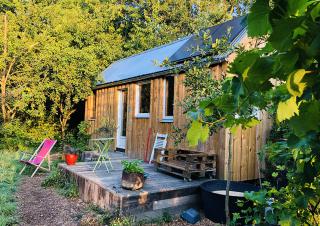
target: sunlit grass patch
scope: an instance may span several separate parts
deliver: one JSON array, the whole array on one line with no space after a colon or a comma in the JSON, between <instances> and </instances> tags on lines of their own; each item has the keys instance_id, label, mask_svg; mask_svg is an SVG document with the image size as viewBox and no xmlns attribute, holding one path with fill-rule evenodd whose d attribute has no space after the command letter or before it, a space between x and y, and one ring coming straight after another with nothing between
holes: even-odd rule
<instances>
[{"instance_id":1,"label":"sunlit grass patch","mask_svg":"<svg viewBox=\"0 0 320 226\"><path fill-rule=\"evenodd\" d=\"M0 150L0 157L1 155L0 162L0 225L12 225L17 223L16 208L16 202L14 196L16 189L18 177L17 171L18 171L20 167L17 160L18 158L18 154L14 152Z\"/></svg>"}]
</instances>

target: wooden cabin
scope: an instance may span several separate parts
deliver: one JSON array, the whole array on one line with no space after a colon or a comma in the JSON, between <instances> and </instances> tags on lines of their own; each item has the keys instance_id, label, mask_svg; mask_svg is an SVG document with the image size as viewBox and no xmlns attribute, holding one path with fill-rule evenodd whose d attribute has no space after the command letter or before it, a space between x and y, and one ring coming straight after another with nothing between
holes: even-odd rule
<instances>
[{"instance_id":1,"label":"wooden cabin","mask_svg":"<svg viewBox=\"0 0 320 226\"><path fill-rule=\"evenodd\" d=\"M146 151L150 154L156 133L162 133L169 134L168 147L174 148L173 140L170 136L173 130L173 126L183 128L188 122L179 104L187 94L184 85L184 72L174 74L171 67L162 67L154 62L160 63L167 59L174 63L182 63L187 59L200 54L193 51L193 47L204 45L195 35L191 35L165 45L160 46L126 58L116 61L101 73L105 81L94 87L94 95L87 98L85 109L85 119L91 122L91 132L95 131L106 118L114 122L117 128L114 133L115 141L115 148L124 151L129 157L143 159ZM261 124L254 128L243 130L239 129L233 138L232 178L239 181L255 179L259 177L256 153L266 141L271 124L266 114L260 113ZM217 178L226 178L226 166L229 136L225 129L221 129L220 131L211 136L205 144L199 144L195 149L205 152L211 152L217 154L218 159L217 166ZM207 29L214 40L226 35L228 29L231 28L229 40L231 45L248 44L248 39L246 33L246 26L244 18L240 17ZM212 75L215 79L219 79L222 73L226 73L228 63L234 56L233 52L215 57L216 63L212 65ZM191 149L186 140L180 144L179 148Z\"/></svg>"}]
</instances>

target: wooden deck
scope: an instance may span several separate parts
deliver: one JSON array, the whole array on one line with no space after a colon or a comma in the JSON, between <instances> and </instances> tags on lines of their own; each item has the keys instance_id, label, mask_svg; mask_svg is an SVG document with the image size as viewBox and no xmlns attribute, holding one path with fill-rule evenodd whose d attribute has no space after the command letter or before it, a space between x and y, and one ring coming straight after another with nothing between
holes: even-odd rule
<instances>
[{"instance_id":1,"label":"wooden deck","mask_svg":"<svg viewBox=\"0 0 320 226\"><path fill-rule=\"evenodd\" d=\"M141 217L155 216L160 214L164 211L170 211L170 213L181 210L190 206L194 207L198 205L200 200L199 185L208 179L195 180L188 182L180 178L169 175L156 171L153 165L149 165L143 162L142 166L149 175L143 188L138 191L130 191L121 188L121 179L122 171L121 160L128 158L121 153L112 153L112 162L114 169L108 174L106 168L102 165L96 172L92 172L95 162L80 162L73 166L68 166L63 163L58 166L75 179L79 186L80 197L86 202L91 202L105 209L112 210L118 210L123 214L132 214Z\"/></svg>"}]
</instances>

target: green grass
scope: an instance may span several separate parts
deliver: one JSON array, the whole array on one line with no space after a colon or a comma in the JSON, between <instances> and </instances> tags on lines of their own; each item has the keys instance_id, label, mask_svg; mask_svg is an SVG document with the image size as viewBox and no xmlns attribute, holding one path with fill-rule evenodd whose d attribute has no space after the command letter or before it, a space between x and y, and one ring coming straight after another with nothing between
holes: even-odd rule
<instances>
[{"instance_id":1,"label":"green grass","mask_svg":"<svg viewBox=\"0 0 320 226\"><path fill-rule=\"evenodd\" d=\"M16 189L19 177L17 172L21 167L18 162L18 154L14 152L6 151L0 151L0 208L0 226L13 225L18 224L18 218L16 214L16 202L14 196Z\"/></svg>"},{"instance_id":2,"label":"green grass","mask_svg":"<svg viewBox=\"0 0 320 226\"><path fill-rule=\"evenodd\" d=\"M142 226L143 225L149 224L156 225L162 225L167 224L173 221L174 220L174 216L169 213L165 211L164 211L161 216L155 218L149 219L143 219L137 222L136 225Z\"/></svg>"},{"instance_id":3,"label":"green grass","mask_svg":"<svg viewBox=\"0 0 320 226\"><path fill-rule=\"evenodd\" d=\"M173 221L174 220L174 216L167 212L163 212L163 213L160 217L150 219L138 220L133 216L126 216L120 215L119 209L118 211L109 211L102 209L96 205L92 204L91 203L88 207L87 211L94 213L95 218L97 223L98 221L98 225L122 226L140 226L152 224L153 225L162 225L167 224ZM84 222L85 224L83 225L91 225L88 223Z\"/></svg>"}]
</instances>

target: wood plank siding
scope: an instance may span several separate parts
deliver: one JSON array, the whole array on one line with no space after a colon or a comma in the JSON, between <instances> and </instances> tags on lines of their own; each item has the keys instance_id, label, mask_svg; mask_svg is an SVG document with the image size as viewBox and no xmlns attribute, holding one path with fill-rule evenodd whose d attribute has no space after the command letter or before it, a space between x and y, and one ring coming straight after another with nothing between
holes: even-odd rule
<instances>
[{"instance_id":1,"label":"wood plank siding","mask_svg":"<svg viewBox=\"0 0 320 226\"><path fill-rule=\"evenodd\" d=\"M172 126L183 128L188 122L179 104L186 95L185 87L183 82L185 77L183 73L174 77L174 93L174 123L162 122L164 98L163 99L164 85L164 77L160 77L149 79L151 83L151 91L150 118L136 118L135 113L135 99L137 83L132 83L99 89L94 91L94 95L87 98L86 103L85 119L91 122L91 133L100 126L103 118L108 117L112 119L117 125L118 115L118 91L125 89L128 91L128 105L126 139L126 154L131 158L136 158L143 159L147 147L149 127L152 131L149 148L149 154L157 132L169 134L168 147L173 148L173 141L170 135L173 131ZM233 150L232 163L232 179L238 181L249 180L258 178L258 164L256 154L261 148L266 141L268 135L271 127L271 121L265 113L261 113L262 122L257 126L253 128L245 130L239 129L234 137L232 135L232 146ZM207 152L218 154L217 171L218 178L226 178L226 166L229 137L228 133L225 129L221 129L220 131L211 136L206 143L198 145L197 150ZM219 79L219 75L226 71L227 63L222 63L211 68L215 79ZM178 148L184 148L191 149L185 139ZM114 138L117 135L115 131Z\"/></svg>"}]
</instances>

